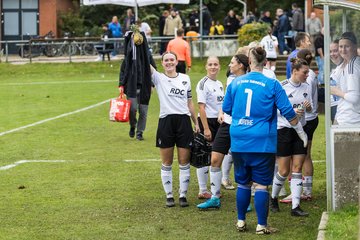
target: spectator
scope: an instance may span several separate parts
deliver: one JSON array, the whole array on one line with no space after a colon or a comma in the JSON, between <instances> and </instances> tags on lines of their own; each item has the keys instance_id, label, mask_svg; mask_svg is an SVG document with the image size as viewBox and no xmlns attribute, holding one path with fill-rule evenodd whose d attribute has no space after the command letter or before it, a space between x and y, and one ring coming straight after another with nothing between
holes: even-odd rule
<instances>
[{"instance_id":1,"label":"spectator","mask_svg":"<svg viewBox=\"0 0 360 240\"><path fill-rule=\"evenodd\" d=\"M182 24L181 18L176 14L176 10L174 9L173 8L170 12L170 14L166 19L163 33L165 37L174 37L177 29L181 29L183 25ZM166 42L166 46L167 46L167 44L169 41L167 38ZM166 47L164 48L166 49L168 47Z\"/></svg>"},{"instance_id":2,"label":"spectator","mask_svg":"<svg viewBox=\"0 0 360 240\"><path fill-rule=\"evenodd\" d=\"M177 30L177 37L169 42L167 48L167 52L173 52L176 54L178 63L176 67L176 71L182 73L186 74L186 65L189 72L191 68L191 60L190 47L188 42L183 39L184 35L184 30L180 28L180 29Z\"/></svg>"},{"instance_id":3,"label":"spectator","mask_svg":"<svg viewBox=\"0 0 360 240\"><path fill-rule=\"evenodd\" d=\"M311 112L312 108L311 92L310 91L307 83L305 84L309 71L309 67L307 61L296 58L292 58L292 71L291 78L282 82L281 84L287 95L293 109L297 115L296 119L299 119L298 126L301 130L300 135L293 127L278 111L277 135L278 135L276 156L278 163L278 171L273 180L270 206L271 212L279 212L278 195L290 172L291 174L291 182L292 202L291 215L301 217L308 216L309 214L300 208L300 200L302 188L302 168L307 151L307 136L303 128L306 123L305 116L305 112ZM293 164L289 164L291 160Z\"/></svg>"},{"instance_id":4,"label":"spectator","mask_svg":"<svg viewBox=\"0 0 360 240\"><path fill-rule=\"evenodd\" d=\"M253 15L252 11L249 11L247 16L246 19L246 24L253 23L251 22L256 22L256 18L254 14Z\"/></svg>"},{"instance_id":5,"label":"spectator","mask_svg":"<svg viewBox=\"0 0 360 240\"><path fill-rule=\"evenodd\" d=\"M260 18L260 22L268 23L272 28L273 26L273 22L270 16L271 15L270 11L266 11L262 14L264 15Z\"/></svg>"},{"instance_id":6,"label":"spectator","mask_svg":"<svg viewBox=\"0 0 360 240\"><path fill-rule=\"evenodd\" d=\"M199 36L199 35L200 34L195 31L196 27L192 26L190 26L190 30L186 33L186 41L189 42L190 45L191 41L197 41Z\"/></svg>"},{"instance_id":7,"label":"spectator","mask_svg":"<svg viewBox=\"0 0 360 240\"><path fill-rule=\"evenodd\" d=\"M202 13L203 25L203 29L202 34L205 36L209 35L209 33L211 25L212 19L211 14L206 5L203 5Z\"/></svg>"},{"instance_id":8,"label":"spectator","mask_svg":"<svg viewBox=\"0 0 360 240\"><path fill-rule=\"evenodd\" d=\"M298 7L296 3L293 3L292 6L292 27L293 31L298 32L303 32L304 30L304 15L301 9L301 8Z\"/></svg>"},{"instance_id":9,"label":"spectator","mask_svg":"<svg viewBox=\"0 0 360 240\"><path fill-rule=\"evenodd\" d=\"M314 47L315 36L319 34L320 34L322 28L322 24L319 18L317 17L315 12L311 12L310 17L307 21L307 23L306 30L308 34L309 32L311 42L313 45Z\"/></svg>"},{"instance_id":10,"label":"spectator","mask_svg":"<svg viewBox=\"0 0 360 240\"><path fill-rule=\"evenodd\" d=\"M283 10L279 8L278 10L277 8L276 14L278 18L278 24L277 29L279 45L279 52L281 55L285 55L289 52L292 50L287 46L287 45L285 41L285 37L290 29L290 25L289 20L286 14L284 14Z\"/></svg>"},{"instance_id":11,"label":"spectator","mask_svg":"<svg viewBox=\"0 0 360 240\"><path fill-rule=\"evenodd\" d=\"M103 33L101 37L105 42L105 44L96 44L95 47L99 53L99 55L97 59L94 61L103 61L104 59L104 50L109 50L114 48L114 44L110 43L106 43L107 40L108 42L108 38L112 38L112 33L109 29L108 24L103 24L102 27Z\"/></svg>"},{"instance_id":12,"label":"spectator","mask_svg":"<svg viewBox=\"0 0 360 240\"><path fill-rule=\"evenodd\" d=\"M130 30L130 26L133 24L135 24L135 17L133 13L131 8L127 9L127 16L125 18L124 23L124 27L125 31L124 32L128 31Z\"/></svg>"},{"instance_id":13,"label":"spectator","mask_svg":"<svg viewBox=\"0 0 360 240\"><path fill-rule=\"evenodd\" d=\"M239 27L239 23L237 19L233 10L230 10L224 20L224 22L225 34L229 35L236 34Z\"/></svg>"},{"instance_id":14,"label":"spectator","mask_svg":"<svg viewBox=\"0 0 360 240\"><path fill-rule=\"evenodd\" d=\"M164 30L166 19L169 15L169 11L165 10L164 10L162 14L159 18L159 35L160 37L164 36ZM161 40L160 47L160 55L162 55L166 50L166 42L168 41Z\"/></svg>"},{"instance_id":15,"label":"spectator","mask_svg":"<svg viewBox=\"0 0 360 240\"><path fill-rule=\"evenodd\" d=\"M266 57L266 53L260 46L250 49L249 58L251 72L233 80L227 89L223 105L223 111L232 116L232 123L230 127L231 144L231 148L234 164L235 179L238 184L236 196L237 218L236 229L244 233L247 229L246 222L246 213L251 197L251 186L255 185L255 207L257 215L257 221L256 234L261 235L273 232L267 225L268 212L269 206L269 195L267 187L273 181L277 136L277 120L276 113L277 107L289 122L289 125L295 128L299 135L304 136L302 127L298 124L298 120L284 90L278 81L266 77L262 74L262 70Z\"/></svg>"},{"instance_id":16,"label":"spectator","mask_svg":"<svg viewBox=\"0 0 360 240\"><path fill-rule=\"evenodd\" d=\"M323 33L324 29L323 27L320 33L321 34L316 35L315 38L314 44L315 52L315 58L318 68L318 74L317 79L318 77L319 84L324 84L324 43L324 37Z\"/></svg>"},{"instance_id":17,"label":"spectator","mask_svg":"<svg viewBox=\"0 0 360 240\"><path fill-rule=\"evenodd\" d=\"M181 20L183 28L186 26L186 20L182 14L181 11L177 10L176 12L177 16L179 16Z\"/></svg>"},{"instance_id":18,"label":"spectator","mask_svg":"<svg viewBox=\"0 0 360 240\"><path fill-rule=\"evenodd\" d=\"M190 26L195 26L195 31L200 32L198 31L199 29L199 14L197 9L193 9L191 13L190 12L189 21Z\"/></svg>"},{"instance_id":19,"label":"spectator","mask_svg":"<svg viewBox=\"0 0 360 240\"><path fill-rule=\"evenodd\" d=\"M120 23L118 22L118 18L117 16L113 16L112 21L108 26L109 29L112 33L112 37L114 38L118 38L122 37L122 31ZM119 50L120 45L118 41L117 40L114 44L114 49L111 55L113 59L116 56Z\"/></svg>"},{"instance_id":20,"label":"spectator","mask_svg":"<svg viewBox=\"0 0 360 240\"><path fill-rule=\"evenodd\" d=\"M296 58L298 52L302 49L310 49L311 43L309 34L304 32L300 32L296 35L295 39L295 43L296 49L290 53L290 54L288 57L286 67L286 76L288 80L291 76L292 69L290 68L292 67L291 60L292 58Z\"/></svg>"},{"instance_id":21,"label":"spectator","mask_svg":"<svg viewBox=\"0 0 360 240\"><path fill-rule=\"evenodd\" d=\"M151 56L149 52L147 41L144 32L139 32L143 38L143 42L140 44L134 44L132 32L128 31L125 35L124 44L125 44L124 61L122 61L120 71L119 85L120 93L124 92L131 101L130 116L130 120L129 122L130 126L129 137L134 138L136 132L136 139L140 141L144 140L143 135L146 126L148 107L150 99L152 83L151 80L151 74L149 65L151 64ZM136 118L137 113L139 113L139 119Z\"/></svg>"},{"instance_id":22,"label":"spectator","mask_svg":"<svg viewBox=\"0 0 360 240\"><path fill-rule=\"evenodd\" d=\"M357 40L353 32L344 32L341 36L339 43L339 51L343 61L338 67L340 70L337 81L338 81L337 86L330 86L331 94L338 96L340 98L338 104L336 116L335 118L337 123L341 126L347 126L360 125L360 58L357 54Z\"/></svg>"},{"instance_id":23,"label":"spectator","mask_svg":"<svg viewBox=\"0 0 360 240\"><path fill-rule=\"evenodd\" d=\"M165 73L158 73L151 65L152 79L158 94L160 105L160 113L158 127L156 137L156 146L160 148L160 155L162 163L161 170L161 177L162 183L166 196L166 207L175 207L173 191L173 187L172 167L174 155L174 147L177 146L177 157L179 164L179 203L180 207L189 207L186 197L190 180L190 148L193 138L193 129L191 124L190 115L195 127L195 131L198 132L199 128L192 99L191 84L189 76L177 72L175 67L177 63L176 54L167 51L162 57L162 63ZM171 89L178 89L178 92L172 92Z\"/></svg>"}]
</instances>

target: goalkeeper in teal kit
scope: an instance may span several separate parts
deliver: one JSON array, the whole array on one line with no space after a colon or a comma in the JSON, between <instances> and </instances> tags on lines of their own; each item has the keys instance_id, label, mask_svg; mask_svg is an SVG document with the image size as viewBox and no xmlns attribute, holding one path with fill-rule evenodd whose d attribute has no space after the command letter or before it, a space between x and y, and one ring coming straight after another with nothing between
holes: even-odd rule
<instances>
[{"instance_id":1,"label":"goalkeeper in teal kit","mask_svg":"<svg viewBox=\"0 0 360 240\"><path fill-rule=\"evenodd\" d=\"M271 184L273 179L275 160L275 155L277 148L277 109L287 119L303 141L305 147L307 144L307 137L291 105L285 92L279 82L276 80L265 77L262 73L263 66L266 59L266 53L262 47L258 46L250 49L249 58L251 72L247 74L234 79L227 89L223 106L223 111L232 116L232 123L230 128L231 144L231 151L233 155L234 161L235 180L238 184L236 200L238 215L238 220L236 227L238 231L246 231L246 211L250 202L251 194L251 185L254 184L255 188L255 193L254 202L258 220L258 224L256 228L256 234L269 234L274 230L267 226L269 195L267 186Z\"/></svg>"}]
</instances>

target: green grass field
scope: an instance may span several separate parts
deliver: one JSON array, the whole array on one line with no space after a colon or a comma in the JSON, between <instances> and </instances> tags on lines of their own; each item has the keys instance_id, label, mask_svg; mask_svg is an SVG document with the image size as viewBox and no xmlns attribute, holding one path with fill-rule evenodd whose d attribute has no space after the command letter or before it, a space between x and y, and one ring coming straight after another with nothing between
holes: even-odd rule
<instances>
[{"instance_id":1,"label":"green grass field","mask_svg":"<svg viewBox=\"0 0 360 240\"><path fill-rule=\"evenodd\" d=\"M66 162L24 163L10 169L1 171L0 192L1 199L0 210L0 239L12 239L16 240L43 239L231 239L236 238L259 239L255 234L256 216L254 211L248 214L249 232L239 234L234 227L236 220L235 191L223 191L222 206L221 210L200 212L196 209L198 189L195 168L191 169L191 181L188 197L191 207L183 209L177 206L168 210L165 206L165 195L161 186L159 152L155 145L155 139L159 110L159 104L155 91L151 99L146 130L144 134L145 141L140 142L128 137L129 125L125 123L113 123L108 120L109 103L84 111L7 134L1 136L1 133L92 105L117 96L117 82L119 71L119 62L104 63L36 64L18 66L0 63L0 99L2 108L0 112L0 167L22 160L66 160ZM281 231L265 239L316 239L317 229L322 212L326 210L326 185L325 162L315 162L314 201L302 203L302 208L310 212L310 218L294 218L290 216L290 205L281 205L281 213L269 215L269 224ZM325 142L324 117L320 115L320 124L315 134L313 149L313 160L325 160ZM195 95L195 85L205 73L203 60L195 60L190 74ZM225 70L230 58L220 59L223 67L219 79L225 82ZM173 167L175 193L178 185L178 165L175 160ZM124 160L141 160L138 162L128 162ZM157 161L145 161L153 159Z\"/></svg>"}]
</instances>

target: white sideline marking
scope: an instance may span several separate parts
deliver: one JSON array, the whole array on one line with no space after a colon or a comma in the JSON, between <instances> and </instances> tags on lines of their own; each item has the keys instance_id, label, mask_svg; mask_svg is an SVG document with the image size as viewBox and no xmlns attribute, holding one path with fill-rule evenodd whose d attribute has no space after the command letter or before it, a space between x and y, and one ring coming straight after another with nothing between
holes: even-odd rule
<instances>
[{"instance_id":1,"label":"white sideline marking","mask_svg":"<svg viewBox=\"0 0 360 240\"><path fill-rule=\"evenodd\" d=\"M15 167L21 164L28 163L53 163L62 162L66 162L66 160L22 160L18 161L12 164L7 165L0 167L0 170L7 170Z\"/></svg>"},{"instance_id":2,"label":"white sideline marking","mask_svg":"<svg viewBox=\"0 0 360 240\"><path fill-rule=\"evenodd\" d=\"M325 160L313 160L313 163L320 163L327 162Z\"/></svg>"},{"instance_id":3,"label":"white sideline marking","mask_svg":"<svg viewBox=\"0 0 360 240\"><path fill-rule=\"evenodd\" d=\"M63 81L45 82L35 82L11 83L4 83L0 84L2 86L9 86L26 85L40 85L57 84L62 84L85 83L102 83L115 82L119 82L116 80L90 80L86 81Z\"/></svg>"},{"instance_id":4,"label":"white sideline marking","mask_svg":"<svg viewBox=\"0 0 360 240\"><path fill-rule=\"evenodd\" d=\"M124 162L160 162L160 159L149 159L137 160L133 160L129 159L131 160L124 160Z\"/></svg>"},{"instance_id":5,"label":"white sideline marking","mask_svg":"<svg viewBox=\"0 0 360 240\"><path fill-rule=\"evenodd\" d=\"M61 118L74 114L88 110L94 108L110 101L110 99L109 99L93 105L80 109L70 112L66 113L50 118L39 121L34 123L17 128L6 131L0 133L0 136L15 132L31 127L38 125L43 123Z\"/></svg>"}]
</instances>

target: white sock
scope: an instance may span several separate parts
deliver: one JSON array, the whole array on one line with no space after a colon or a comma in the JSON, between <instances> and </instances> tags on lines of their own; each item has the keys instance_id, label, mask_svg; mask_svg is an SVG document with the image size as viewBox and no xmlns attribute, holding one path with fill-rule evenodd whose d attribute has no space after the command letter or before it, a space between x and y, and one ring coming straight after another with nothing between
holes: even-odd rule
<instances>
[{"instance_id":1,"label":"white sock","mask_svg":"<svg viewBox=\"0 0 360 240\"><path fill-rule=\"evenodd\" d=\"M273 181L272 190L272 195L271 193L272 198L274 198L278 197L280 191L285 182L286 178L286 177L282 176L277 172L274 177Z\"/></svg>"},{"instance_id":2,"label":"white sock","mask_svg":"<svg viewBox=\"0 0 360 240\"><path fill-rule=\"evenodd\" d=\"M292 209L294 209L298 206L300 205L300 199L302 188L302 173L292 173L291 182L292 201Z\"/></svg>"},{"instance_id":3,"label":"white sock","mask_svg":"<svg viewBox=\"0 0 360 240\"><path fill-rule=\"evenodd\" d=\"M197 169L197 175L199 187L199 192L202 193L206 192L207 190L207 182L208 178L209 168L207 165L206 167L198 168Z\"/></svg>"},{"instance_id":4,"label":"white sock","mask_svg":"<svg viewBox=\"0 0 360 240\"><path fill-rule=\"evenodd\" d=\"M232 156L231 154L227 154L226 156L225 154L222 164L222 181L230 179L231 178L229 178L232 165L233 161Z\"/></svg>"},{"instance_id":5,"label":"white sock","mask_svg":"<svg viewBox=\"0 0 360 240\"><path fill-rule=\"evenodd\" d=\"M187 165L179 165L179 172L180 170L179 177L179 197L186 197L187 191L188 191L188 187L190 182L190 164L185 164Z\"/></svg>"},{"instance_id":6,"label":"white sock","mask_svg":"<svg viewBox=\"0 0 360 240\"><path fill-rule=\"evenodd\" d=\"M221 182L221 178L222 174L221 169L218 167L210 167L210 183L212 196L215 196L220 197Z\"/></svg>"},{"instance_id":7,"label":"white sock","mask_svg":"<svg viewBox=\"0 0 360 240\"><path fill-rule=\"evenodd\" d=\"M303 191L304 195L311 195L312 193L312 181L313 177L311 176L304 176L303 185Z\"/></svg>"},{"instance_id":8,"label":"white sock","mask_svg":"<svg viewBox=\"0 0 360 240\"><path fill-rule=\"evenodd\" d=\"M161 170L161 178L163 187L167 198L171 198L173 197L172 186L172 166L170 165L171 166L162 165Z\"/></svg>"}]
</instances>

